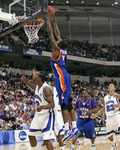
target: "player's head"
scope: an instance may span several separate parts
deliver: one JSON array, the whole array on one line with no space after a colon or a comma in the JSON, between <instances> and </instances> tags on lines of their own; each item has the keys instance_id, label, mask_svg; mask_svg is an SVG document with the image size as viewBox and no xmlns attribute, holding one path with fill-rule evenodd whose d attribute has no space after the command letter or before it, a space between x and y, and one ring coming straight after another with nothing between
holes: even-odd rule
<instances>
[{"instance_id":1,"label":"player's head","mask_svg":"<svg viewBox=\"0 0 120 150\"><path fill-rule=\"evenodd\" d=\"M108 87L108 91L115 91L116 89L114 84L110 84Z\"/></svg>"},{"instance_id":2,"label":"player's head","mask_svg":"<svg viewBox=\"0 0 120 150\"><path fill-rule=\"evenodd\" d=\"M44 72L40 71L42 72L35 71L37 72L34 74L33 75L33 79L36 84L38 84L38 82L45 82L46 81L46 77Z\"/></svg>"},{"instance_id":3,"label":"player's head","mask_svg":"<svg viewBox=\"0 0 120 150\"><path fill-rule=\"evenodd\" d=\"M89 94L87 90L83 92L83 97L85 98L89 97Z\"/></svg>"},{"instance_id":4,"label":"player's head","mask_svg":"<svg viewBox=\"0 0 120 150\"><path fill-rule=\"evenodd\" d=\"M66 49L68 45L67 41L63 39L59 42L58 41L58 46L63 49Z\"/></svg>"}]
</instances>

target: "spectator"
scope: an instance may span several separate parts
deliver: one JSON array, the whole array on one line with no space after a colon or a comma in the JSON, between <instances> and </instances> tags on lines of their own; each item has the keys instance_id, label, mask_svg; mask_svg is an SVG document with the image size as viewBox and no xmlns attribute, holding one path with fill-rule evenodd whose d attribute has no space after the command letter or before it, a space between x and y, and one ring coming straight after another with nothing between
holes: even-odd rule
<instances>
[{"instance_id":1,"label":"spectator","mask_svg":"<svg viewBox=\"0 0 120 150\"><path fill-rule=\"evenodd\" d=\"M27 129L27 124L25 120L23 120L22 128L23 127L22 129L25 130Z\"/></svg>"},{"instance_id":2,"label":"spectator","mask_svg":"<svg viewBox=\"0 0 120 150\"><path fill-rule=\"evenodd\" d=\"M7 112L5 120L5 122L7 122L8 124L9 120L11 120L10 116Z\"/></svg>"},{"instance_id":3,"label":"spectator","mask_svg":"<svg viewBox=\"0 0 120 150\"><path fill-rule=\"evenodd\" d=\"M0 119L0 130L3 130L4 124L4 120Z\"/></svg>"},{"instance_id":4,"label":"spectator","mask_svg":"<svg viewBox=\"0 0 120 150\"><path fill-rule=\"evenodd\" d=\"M9 126L7 121L6 120L2 129L5 130L10 130L11 129L10 126Z\"/></svg>"},{"instance_id":5,"label":"spectator","mask_svg":"<svg viewBox=\"0 0 120 150\"><path fill-rule=\"evenodd\" d=\"M15 114L11 114L11 121L14 122L16 121L16 119L14 115Z\"/></svg>"},{"instance_id":6,"label":"spectator","mask_svg":"<svg viewBox=\"0 0 120 150\"><path fill-rule=\"evenodd\" d=\"M23 120L20 114L19 115L16 119L18 120L18 123L20 123L20 121L23 122Z\"/></svg>"}]
</instances>

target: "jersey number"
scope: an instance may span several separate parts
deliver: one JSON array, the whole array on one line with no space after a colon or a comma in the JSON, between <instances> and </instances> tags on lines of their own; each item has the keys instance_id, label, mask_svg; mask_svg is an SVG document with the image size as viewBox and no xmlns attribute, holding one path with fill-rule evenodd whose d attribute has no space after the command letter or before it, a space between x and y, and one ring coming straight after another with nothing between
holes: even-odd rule
<instances>
[{"instance_id":1,"label":"jersey number","mask_svg":"<svg viewBox=\"0 0 120 150\"><path fill-rule=\"evenodd\" d=\"M107 112L115 110L114 109L114 104L110 104L112 105L107 105L106 108L107 108Z\"/></svg>"},{"instance_id":2,"label":"jersey number","mask_svg":"<svg viewBox=\"0 0 120 150\"><path fill-rule=\"evenodd\" d=\"M37 105L41 105L40 104L41 101L42 102L41 98L37 95L35 95L36 100L37 98L36 103ZM39 102L39 101L40 101L40 102Z\"/></svg>"},{"instance_id":3,"label":"jersey number","mask_svg":"<svg viewBox=\"0 0 120 150\"><path fill-rule=\"evenodd\" d=\"M65 55L62 55L63 61L65 60Z\"/></svg>"}]
</instances>

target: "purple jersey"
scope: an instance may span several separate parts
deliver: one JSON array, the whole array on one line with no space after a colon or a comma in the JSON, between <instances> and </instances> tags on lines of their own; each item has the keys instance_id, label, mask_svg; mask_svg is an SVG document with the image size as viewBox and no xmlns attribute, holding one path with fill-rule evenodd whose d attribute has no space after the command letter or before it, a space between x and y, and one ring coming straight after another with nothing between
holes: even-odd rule
<instances>
[{"instance_id":1,"label":"purple jersey","mask_svg":"<svg viewBox=\"0 0 120 150\"><path fill-rule=\"evenodd\" d=\"M87 112L92 109L96 107L97 105L97 104L94 99L89 98L87 99L82 99L82 98L76 102L75 108L78 108L78 118L85 119L89 118L90 120L90 118L87 114L86 116L86 112Z\"/></svg>"}]
</instances>

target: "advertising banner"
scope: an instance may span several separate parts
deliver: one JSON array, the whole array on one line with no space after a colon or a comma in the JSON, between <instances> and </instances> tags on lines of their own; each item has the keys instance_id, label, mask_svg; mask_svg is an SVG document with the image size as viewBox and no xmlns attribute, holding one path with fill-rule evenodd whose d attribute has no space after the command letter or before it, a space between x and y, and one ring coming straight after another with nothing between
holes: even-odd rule
<instances>
[{"instance_id":1,"label":"advertising banner","mask_svg":"<svg viewBox=\"0 0 120 150\"><path fill-rule=\"evenodd\" d=\"M15 142L23 143L24 142L28 142L29 141L29 137L28 136L29 130L15 130ZM39 141L43 140L44 139L40 136L36 136L36 140Z\"/></svg>"},{"instance_id":2,"label":"advertising banner","mask_svg":"<svg viewBox=\"0 0 120 150\"><path fill-rule=\"evenodd\" d=\"M42 56L42 51L39 51L35 49L23 49L23 54L28 55L41 56Z\"/></svg>"},{"instance_id":3,"label":"advertising banner","mask_svg":"<svg viewBox=\"0 0 120 150\"><path fill-rule=\"evenodd\" d=\"M15 130L15 142L28 142L29 141L28 134L29 130Z\"/></svg>"},{"instance_id":4,"label":"advertising banner","mask_svg":"<svg viewBox=\"0 0 120 150\"><path fill-rule=\"evenodd\" d=\"M8 45L0 44L0 51L3 51L12 52L12 47Z\"/></svg>"}]
</instances>

